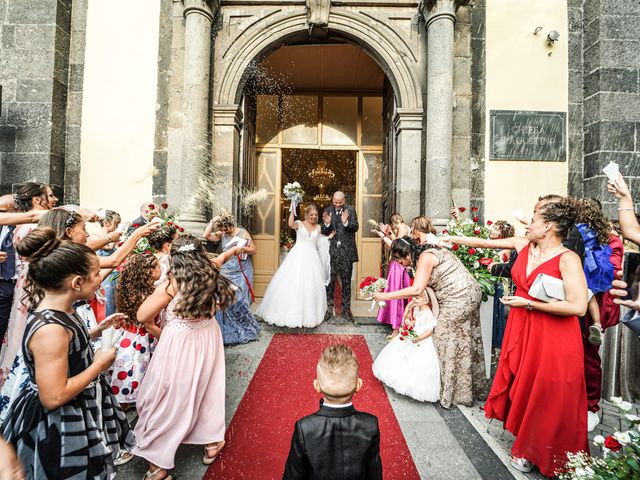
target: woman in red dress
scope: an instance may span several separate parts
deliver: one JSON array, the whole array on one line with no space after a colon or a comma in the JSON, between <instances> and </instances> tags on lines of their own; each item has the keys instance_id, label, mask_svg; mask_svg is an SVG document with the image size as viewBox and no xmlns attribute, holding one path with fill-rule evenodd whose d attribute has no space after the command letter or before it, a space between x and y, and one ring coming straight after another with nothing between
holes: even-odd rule
<instances>
[{"instance_id":1,"label":"woman in red dress","mask_svg":"<svg viewBox=\"0 0 640 480\"><path fill-rule=\"evenodd\" d=\"M514 296L504 296L501 302L511 307L497 371L485 407L485 416L503 421L504 427L516 436L511 461L514 468L528 473L535 464L545 476L552 476L563 470L569 452L588 451L588 444L586 415L587 407L582 340L578 317L585 314L587 306L587 285L579 256L563 246L562 241L575 223L575 210L568 200L537 205L525 238L519 237L491 240L450 237L449 241L484 248L515 248L519 254L512 270L512 278L517 288ZM527 293L539 273L562 279L565 292L565 300L549 303L535 300Z\"/></svg>"}]
</instances>

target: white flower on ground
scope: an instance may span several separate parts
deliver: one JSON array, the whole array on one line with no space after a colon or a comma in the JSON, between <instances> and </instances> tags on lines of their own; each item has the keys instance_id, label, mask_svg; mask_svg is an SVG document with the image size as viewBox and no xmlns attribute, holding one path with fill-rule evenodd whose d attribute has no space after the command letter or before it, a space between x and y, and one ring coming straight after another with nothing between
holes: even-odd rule
<instances>
[{"instance_id":1,"label":"white flower on ground","mask_svg":"<svg viewBox=\"0 0 640 480\"><path fill-rule=\"evenodd\" d=\"M610 401L616 405L620 404L623 401L621 397L612 397L611 396Z\"/></svg>"},{"instance_id":2,"label":"white flower on ground","mask_svg":"<svg viewBox=\"0 0 640 480\"><path fill-rule=\"evenodd\" d=\"M626 412L630 411L633 407L634 406L630 403L625 401L622 401L617 405L619 409L620 409Z\"/></svg>"},{"instance_id":3,"label":"white flower on ground","mask_svg":"<svg viewBox=\"0 0 640 480\"><path fill-rule=\"evenodd\" d=\"M577 467L574 472L577 478L578 477L586 477L587 473L584 469Z\"/></svg>"},{"instance_id":4,"label":"white flower on ground","mask_svg":"<svg viewBox=\"0 0 640 480\"><path fill-rule=\"evenodd\" d=\"M640 417L637 416L632 414L628 414L624 416L626 417L626 419L631 422L638 422L640 421Z\"/></svg>"},{"instance_id":5,"label":"white flower on ground","mask_svg":"<svg viewBox=\"0 0 640 480\"><path fill-rule=\"evenodd\" d=\"M593 440L593 443L596 445L600 445L604 444L605 438L601 435L596 435Z\"/></svg>"},{"instance_id":6,"label":"white flower on ground","mask_svg":"<svg viewBox=\"0 0 640 480\"><path fill-rule=\"evenodd\" d=\"M617 432L613 434L614 438L623 445L629 444L631 442L631 438L629 432Z\"/></svg>"}]
</instances>

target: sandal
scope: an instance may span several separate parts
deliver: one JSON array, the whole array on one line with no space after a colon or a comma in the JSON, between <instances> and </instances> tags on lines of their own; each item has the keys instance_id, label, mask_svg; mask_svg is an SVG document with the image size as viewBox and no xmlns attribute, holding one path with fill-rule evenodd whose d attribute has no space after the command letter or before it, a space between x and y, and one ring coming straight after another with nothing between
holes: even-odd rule
<instances>
[{"instance_id":1,"label":"sandal","mask_svg":"<svg viewBox=\"0 0 640 480\"><path fill-rule=\"evenodd\" d=\"M143 480L173 480L173 478L167 471L167 470L160 467L158 467L155 471L151 472L152 471L148 470L143 478ZM166 475L164 477L156 478L157 473L164 471Z\"/></svg>"},{"instance_id":2,"label":"sandal","mask_svg":"<svg viewBox=\"0 0 640 480\"><path fill-rule=\"evenodd\" d=\"M520 458L511 456L511 463L512 467L521 472L526 473L530 473L533 468L533 464L528 460L524 458Z\"/></svg>"},{"instance_id":3,"label":"sandal","mask_svg":"<svg viewBox=\"0 0 640 480\"><path fill-rule=\"evenodd\" d=\"M588 342L593 345L601 345L602 343L602 331L601 329L598 325L594 324L589 327L589 331Z\"/></svg>"},{"instance_id":4,"label":"sandal","mask_svg":"<svg viewBox=\"0 0 640 480\"><path fill-rule=\"evenodd\" d=\"M224 446L226 442L224 440L219 442L213 447L204 446L205 454L203 458L203 462L205 465L209 465L213 463L217 459L218 455ZM209 456L209 452L215 452L214 456Z\"/></svg>"},{"instance_id":5,"label":"sandal","mask_svg":"<svg viewBox=\"0 0 640 480\"><path fill-rule=\"evenodd\" d=\"M124 465L129 462L135 457L132 453L128 451L123 449L124 450L121 450L117 457L114 461L114 465L116 466L120 466Z\"/></svg>"}]
</instances>

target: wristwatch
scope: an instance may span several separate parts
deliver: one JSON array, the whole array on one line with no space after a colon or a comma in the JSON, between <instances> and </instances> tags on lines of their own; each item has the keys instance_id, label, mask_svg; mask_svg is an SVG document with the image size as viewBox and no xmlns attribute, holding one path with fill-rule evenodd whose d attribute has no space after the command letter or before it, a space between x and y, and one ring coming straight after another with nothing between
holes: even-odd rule
<instances>
[{"instance_id":1,"label":"wristwatch","mask_svg":"<svg viewBox=\"0 0 640 480\"><path fill-rule=\"evenodd\" d=\"M532 309L531 300L528 300L526 307L527 310L531 311Z\"/></svg>"}]
</instances>

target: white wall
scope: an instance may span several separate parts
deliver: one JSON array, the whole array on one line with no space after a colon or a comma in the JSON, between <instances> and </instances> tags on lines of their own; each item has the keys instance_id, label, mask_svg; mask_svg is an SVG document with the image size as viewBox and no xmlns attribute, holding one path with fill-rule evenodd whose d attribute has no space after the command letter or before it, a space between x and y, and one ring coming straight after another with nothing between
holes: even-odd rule
<instances>
[{"instance_id":1,"label":"white wall","mask_svg":"<svg viewBox=\"0 0 640 480\"><path fill-rule=\"evenodd\" d=\"M538 196L551 193L566 194L567 188L568 167L566 162L496 161L489 160L490 136L490 110L528 110L568 112L568 32L567 5L566 0L537 0L533 2L518 0L492 0L486 3L486 123L485 204L486 218L494 220L503 219L512 222L512 209L522 208L529 216ZM546 36L551 29L560 32L560 38L551 49L546 47ZM537 26L543 27L537 35L532 35Z\"/></svg>"},{"instance_id":2,"label":"white wall","mask_svg":"<svg viewBox=\"0 0 640 480\"><path fill-rule=\"evenodd\" d=\"M137 217L140 204L151 199L152 187L154 138L156 103L158 42L160 2L156 0L89 0L88 11L82 113L80 205L96 209L101 207L116 210L127 220Z\"/></svg>"}]
</instances>

